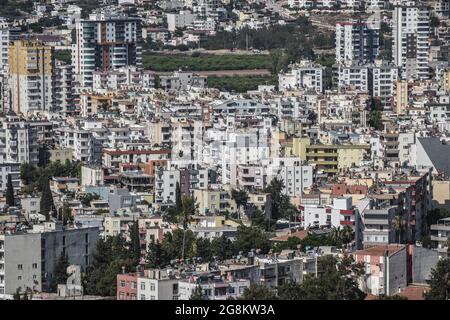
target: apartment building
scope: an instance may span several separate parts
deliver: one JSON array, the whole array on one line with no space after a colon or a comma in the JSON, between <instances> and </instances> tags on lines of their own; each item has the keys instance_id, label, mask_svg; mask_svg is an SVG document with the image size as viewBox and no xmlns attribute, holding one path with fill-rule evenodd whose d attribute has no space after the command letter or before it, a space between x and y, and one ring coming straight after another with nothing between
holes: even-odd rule
<instances>
[{"instance_id":1,"label":"apartment building","mask_svg":"<svg viewBox=\"0 0 450 320\"><path fill-rule=\"evenodd\" d=\"M54 60L52 47L44 45L40 42L36 41L21 41L16 41L10 46L9 53L9 84L11 92L11 99L12 109L17 114L22 114L27 117L32 113L39 111L51 112L54 105L53 97L54 89L53 79L54 73Z\"/></svg>"},{"instance_id":2,"label":"apartment building","mask_svg":"<svg viewBox=\"0 0 450 320\"><path fill-rule=\"evenodd\" d=\"M155 73L150 70L144 70L131 65L113 70L99 71L93 71L93 91L99 91L103 89L110 90L117 90L129 88L149 89L155 87Z\"/></svg>"},{"instance_id":3,"label":"apartment building","mask_svg":"<svg viewBox=\"0 0 450 320\"><path fill-rule=\"evenodd\" d=\"M186 279L179 280L178 288L179 294L179 300L189 300L193 292L200 286L202 291L202 294L206 300L226 300L231 298L235 299L241 296L246 288L250 288L250 281L242 279L237 280L229 279L220 276L210 275L206 275L204 276L200 275L198 276L193 276Z\"/></svg>"},{"instance_id":4,"label":"apartment building","mask_svg":"<svg viewBox=\"0 0 450 320\"><path fill-rule=\"evenodd\" d=\"M179 280L173 274L171 270L166 269L164 270L148 269L143 272L137 279L137 296L138 300L179 300Z\"/></svg>"},{"instance_id":5,"label":"apartment building","mask_svg":"<svg viewBox=\"0 0 450 320\"><path fill-rule=\"evenodd\" d=\"M94 227L86 228L68 228L64 227L58 222L45 222L44 224L34 225L32 230L0 235L0 299L10 299L19 287L23 292L28 288L34 291L48 291L54 282L54 271L59 257L63 254L67 256L70 264L79 265L83 271L88 267L92 260L93 255L99 235L99 229ZM2 268L4 271L2 275Z\"/></svg>"},{"instance_id":6,"label":"apartment building","mask_svg":"<svg viewBox=\"0 0 450 320\"><path fill-rule=\"evenodd\" d=\"M424 80L430 78L429 62L430 48L429 39L431 31L430 28L430 12L429 8L423 5L414 5L410 3L395 6L393 10L393 51L392 49L394 63L399 67L401 71L400 75L402 79L417 79Z\"/></svg>"},{"instance_id":7,"label":"apartment building","mask_svg":"<svg viewBox=\"0 0 450 320\"><path fill-rule=\"evenodd\" d=\"M323 92L323 83L324 67L315 64L309 61L304 60L297 65L292 66L291 70L288 72L279 74L279 86L280 90L288 90L309 89L319 93Z\"/></svg>"},{"instance_id":8,"label":"apartment building","mask_svg":"<svg viewBox=\"0 0 450 320\"><path fill-rule=\"evenodd\" d=\"M72 47L72 63L77 80L82 87L89 87L93 85L93 73L96 69L103 71L113 70L121 67L133 65L140 67L142 63L142 49L141 45L142 39L141 20L138 18L133 18L121 15L104 12L105 13L90 14L88 19L78 19L75 24L76 35Z\"/></svg>"},{"instance_id":9,"label":"apartment building","mask_svg":"<svg viewBox=\"0 0 450 320\"><path fill-rule=\"evenodd\" d=\"M379 26L372 23L368 23L360 21L354 20L353 21L339 22L336 25L336 47L335 60L337 64L344 64L344 65L361 62L373 62L378 54L379 46Z\"/></svg>"},{"instance_id":10,"label":"apartment building","mask_svg":"<svg viewBox=\"0 0 450 320\"><path fill-rule=\"evenodd\" d=\"M349 225L355 232L358 230L360 221L359 220L359 211L352 207L352 197L338 197L333 199L333 206L311 205L300 205L300 212L303 228L320 227L324 226L329 227L342 228Z\"/></svg>"},{"instance_id":11,"label":"apartment building","mask_svg":"<svg viewBox=\"0 0 450 320\"><path fill-rule=\"evenodd\" d=\"M357 251L352 254L356 262L364 263L365 267L365 273L362 277L361 286L361 291L375 295L393 295L400 292L407 286L407 248L403 245L380 245Z\"/></svg>"},{"instance_id":12,"label":"apartment building","mask_svg":"<svg viewBox=\"0 0 450 320\"><path fill-rule=\"evenodd\" d=\"M450 218L445 218L440 220L435 224L431 225L430 230L431 235L431 239L433 246L438 252L440 256L444 257L448 256L450 233Z\"/></svg>"}]
</instances>

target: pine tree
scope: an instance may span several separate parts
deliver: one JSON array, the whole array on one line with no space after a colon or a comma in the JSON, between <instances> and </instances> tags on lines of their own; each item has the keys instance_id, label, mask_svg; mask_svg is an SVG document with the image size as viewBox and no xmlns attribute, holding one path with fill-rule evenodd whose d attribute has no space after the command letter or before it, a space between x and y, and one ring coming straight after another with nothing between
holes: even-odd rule
<instances>
[{"instance_id":1,"label":"pine tree","mask_svg":"<svg viewBox=\"0 0 450 320\"><path fill-rule=\"evenodd\" d=\"M203 291L200 285L198 285L194 291L192 293L190 297L190 300L203 300L204 298Z\"/></svg>"},{"instance_id":2,"label":"pine tree","mask_svg":"<svg viewBox=\"0 0 450 320\"><path fill-rule=\"evenodd\" d=\"M138 263L140 262L141 254L140 242L138 221L135 221L132 226L131 229L130 235L131 243L131 249L132 259L133 259Z\"/></svg>"},{"instance_id":3,"label":"pine tree","mask_svg":"<svg viewBox=\"0 0 450 320\"><path fill-rule=\"evenodd\" d=\"M6 204L11 207L16 205L15 204L14 191L12 181L11 176L12 175L8 174L7 182L6 197Z\"/></svg>"},{"instance_id":4,"label":"pine tree","mask_svg":"<svg viewBox=\"0 0 450 320\"><path fill-rule=\"evenodd\" d=\"M50 212L54 207L54 203L52 193L50 189L49 181L48 179L44 179L42 183L42 193L40 203L40 213L46 216L46 220L49 220L50 216Z\"/></svg>"},{"instance_id":5,"label":"pine tree","mask_svg":"<svg viewBox=\"0 0 450 320\"><path fill-rule=\"evenodd\" d=\"M177 211L180 211L182 207L182 201L181 190L179 182L177 182L176 185L176 194L175 192L176 198L176 207Z\"/></svg>"},{"instance_id":6,"label":"pine tree","mask_svg":"<svg viewBox=\"0 0 450 320\"><path fill-rule=\"evenodd\" d=\"M70 264L68 258L65 254L61 254L55 266L54 275L54 280L52 284L52 287L53 291L56 291L57 285L60 284L65 284L67 280L68 276L67 272L67 268Z\"/></svg>"}]
</instances>

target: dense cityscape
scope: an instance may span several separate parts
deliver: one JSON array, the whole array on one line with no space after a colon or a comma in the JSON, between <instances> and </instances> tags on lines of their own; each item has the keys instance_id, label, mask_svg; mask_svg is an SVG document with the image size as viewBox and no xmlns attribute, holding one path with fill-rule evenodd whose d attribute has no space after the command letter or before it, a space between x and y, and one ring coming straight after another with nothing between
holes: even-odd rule
<instances>
[{"instance_id":1,"label":"dense cityscape","mask_svg":"<svg viewBox=\"0 0 450 320\"><path fill-rule=\"evenodd\" d=\"M449 300L450 288L450 1L350 0L0 0L0 300Z\"/></svg>"}]
</instances>

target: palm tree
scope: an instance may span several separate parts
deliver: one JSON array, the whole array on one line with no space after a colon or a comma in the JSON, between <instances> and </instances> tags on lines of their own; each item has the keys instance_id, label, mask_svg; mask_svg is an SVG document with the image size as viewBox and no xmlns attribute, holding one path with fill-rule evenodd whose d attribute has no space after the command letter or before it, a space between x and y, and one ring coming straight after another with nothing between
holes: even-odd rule
<instances>
[{"instance_id":1,"label":"palm tree","mask_svg":"<svg viewBox=\"0 0 450 320\"><path fill-rule=\"evenodd\" d=\"M236 204L238 211L238 215L239 213L238 219L240 219L240 214L241 210L247 203L249 198L247 192L244 190L240 190L232 189L231 191L231 195L232 199L236 202Z\"/></svg>"},{"instance_id":2,"label":"palm tree","mask_svg":"<svg viewBox=\"0 0 450 320\"><path fill-rule=\"evenodd\" d=\"M403 218L400 214L399 214L395 216L393 221L392 222L393 227L396 232L398 235L398 242L400 245L401 241L401 236L403 233L405 229L405 222Z\"/></svg>"},{"instance_id":3,"label":"palm tree","mask_svg":"<svg viewBox=\"0 0 450 320\"><path fill-rule=\"evenodd\" d=\"M177 218L178 222L182 224L183 228L183 241L182 254L182 258L184 261L185 245L185 237L189 224L191 220L191 216L195 214L198 208L198 204L196 204L196 199L193 197L183 196L182 198L181 209L178 213Z\"/></svg>"},{"instance_id":4,"label":"palm tree","mask_svg":"<svg viewBox=\"0 0 450 320\"><path fill-rule=\"evenodd\" d=\"M342 231L342 242L348 246L354 239L355 237L354 230L349 226L345 226Z\"/></svg>"},{"instance_id":5,"label":"palm tree","mask_svg":"<svg viewBox=\"0 0 450 320\"><path fill-rule=\"evenodd\" d=\"M336 244L341 243L342 239L342 231L340 226L338 227L333 227L330 234L330 237L333 242L334 243Z\"/></svg>"}]
</instances>

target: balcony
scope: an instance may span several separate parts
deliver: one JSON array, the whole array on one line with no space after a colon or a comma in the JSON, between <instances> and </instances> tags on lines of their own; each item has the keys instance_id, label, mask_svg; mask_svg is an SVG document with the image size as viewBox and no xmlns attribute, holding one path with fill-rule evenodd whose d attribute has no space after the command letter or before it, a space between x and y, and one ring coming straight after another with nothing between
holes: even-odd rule
<instances>
[{"instance_id":1,"label":"balcony","mask_svg":"<svg viewBox=\"0 0 450 320\"><path fill-rule=\"evenodd\" d=\"M340 223L341 225L346 226L353 226L355 225L355 221L353 221L341 220Z\"/></svg>"}]
</instances>

